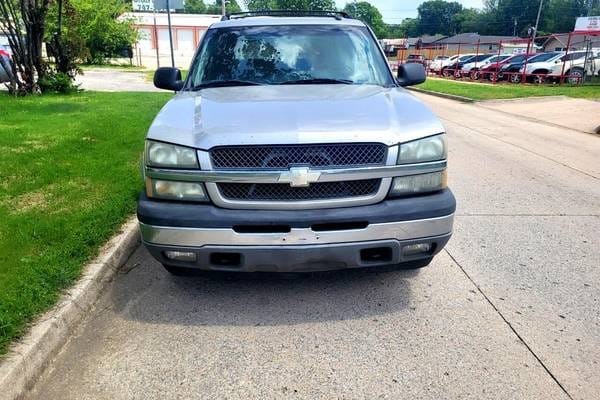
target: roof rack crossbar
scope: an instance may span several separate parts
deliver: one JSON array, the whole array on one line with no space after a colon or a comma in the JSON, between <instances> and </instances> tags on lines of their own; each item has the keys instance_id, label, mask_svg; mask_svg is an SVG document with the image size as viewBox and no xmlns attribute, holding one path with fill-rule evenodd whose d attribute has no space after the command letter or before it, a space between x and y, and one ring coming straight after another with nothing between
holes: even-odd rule
<instances>
[{"instance_id":1,"label":"roof rack crossbar","mask_svg":"<svg viewBox=\"0 0 600 400\"><path fill-rule=\"evenodd\" d=\"M262 16L294 17L305 17L309 16L318 17L332 17L338 19L346 18L350 20L354 18L347 13L342 11L314 10L305 11L301 10L262 10L260 11L252 11L229 13L222 17L222 20L226 20Z\"/></svg>"}]
</instances>

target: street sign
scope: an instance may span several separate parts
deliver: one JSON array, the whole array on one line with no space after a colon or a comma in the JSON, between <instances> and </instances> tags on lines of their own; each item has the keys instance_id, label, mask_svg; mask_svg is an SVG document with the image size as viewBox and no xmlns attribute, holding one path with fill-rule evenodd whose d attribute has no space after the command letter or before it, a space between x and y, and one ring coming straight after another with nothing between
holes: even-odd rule
<instances>
[{"instance_id":1,"label":"street sign","mask_svg":"<svg viewBox=\"0 0 600 400\"><path fill-rule=\"evenodd\" d=\"M154 4L154 0L133 0L132 6L134 11L154 11L155 9Z\"/></svg>"}]
</instances>

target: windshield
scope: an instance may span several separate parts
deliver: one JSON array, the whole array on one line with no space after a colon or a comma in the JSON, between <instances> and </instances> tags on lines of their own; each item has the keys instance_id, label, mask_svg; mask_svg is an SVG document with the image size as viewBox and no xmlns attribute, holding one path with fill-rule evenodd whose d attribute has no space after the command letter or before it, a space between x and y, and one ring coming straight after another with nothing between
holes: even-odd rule
<instances>
[{"instance_id":1,"label":"windshield","mask_svg":"<svg viewBox=\"0 0 600 400\"><path fill-rule=\"evenodd\" d=\"M532 57L528 59L528 63L539 62L544 62L549 60L557 56L559 54L557 53L544 53Z\"/></svg>"},{"instance_id":2,"label":"windshield","mask_svg":"<svg viewBox=\"0 0 600 400\"><path fill-rule=\"evenodd\" d=\"M390 86L394 84L386 62L366 27L344 26L329 26L295 25L290 26L255 26L212 29L208 31L197 56L193 63L190 77L191 87L197 87L215 82L234 81L238 84L278 84L287 83L302 84L317 80L321 83L335 83L330 81L337 81L345 83L368 84Z\"/></svg>"},{"instance_id":3,"label":"windshield","mask_svg":"<svg viewBox=\"0 0 600 400\"><path fill-rule=\"evenodd\" d=\"M474 56L473 58L468 61L470 62L478 62L483 61L493 56L491 55L484 54L482 55Z\"/></svg>"},{"instance_id":4,"label":"windshield","mask_svg":"<svg viewBox=\"0 0 600 400\"><path fill-rule=\"evenodd\" d=\"M463 55L465 56L460 56L459 59L460 62L464 62L468 61L473 58L475 57L472 55Z\"/></svg>"}]
</instances>

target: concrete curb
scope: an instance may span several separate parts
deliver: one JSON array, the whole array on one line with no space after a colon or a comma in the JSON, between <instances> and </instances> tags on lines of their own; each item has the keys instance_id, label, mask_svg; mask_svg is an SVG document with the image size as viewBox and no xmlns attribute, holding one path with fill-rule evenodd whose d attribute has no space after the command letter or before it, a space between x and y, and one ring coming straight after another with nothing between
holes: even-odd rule
<instances>
[{"instance_id":1,"label":"concrete curb","mask_svg":"<svg viewBox=\"0 0 600 400\"><path fill-rule=\"evenodd\" d=\"M60 299L57 305L40 317L30 329L26 336L20 340L9 349L8 356L0 364L0 399L22 399L33 386L38 378L50 364L52 359L61 349L75 329L103 292L104 288L114 277L119 269L127 260L140 241L137 219L133 217L122 226L119 233L110 240L100 251L99 256L84 267L82 277Z\"/></svg>"},{"instance_id":2,"label":"concrete curb","mask_svg":"<svg viewBox=\"0 0 600 400\"><path fill-rule=\"evenodd\" d=\"M452 100L458 101L466 103L473 103L476 102L472 99L466 97L455 95L438 92L427 90L422 89L414 87L407 87L408 90L414 91L420 93L434 96Z\"/></svg>"}]
</instances>

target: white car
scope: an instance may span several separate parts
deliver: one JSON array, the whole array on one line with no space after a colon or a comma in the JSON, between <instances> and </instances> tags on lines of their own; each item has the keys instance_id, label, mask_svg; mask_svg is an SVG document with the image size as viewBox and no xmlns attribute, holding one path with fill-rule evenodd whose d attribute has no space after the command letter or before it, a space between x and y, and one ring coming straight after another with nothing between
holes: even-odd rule
<instances>
[{"instance_id":1,"label":"white car","mask_svg":"<svg viewBox=\"0 0 600 400\"><path fill-rule=\"evenodd\" d=\"M448 65L448 62L457 58L458 56L456 55L454 56L436 56L431 62L429 66L430 71L439 73L441 71L442 67Z\"/></svg>"},{"instance_id":2,"label":"white car","mask_svg":"<svg viewBox=\"0 0 600 400\"><path fill-rule=\"evenodd\" d=\"M480 75L479 71L483 68L493 63L498 63L510 57L510 55L486 54L488 55L480 55L471 60L468 63L464 64L461 70L463 76L469 75L470 78L474 80L479 79Z\"/></svg>"},{"instance_id":3,"label":"white car","mask_svg":"<svg viewBox=\"0 0 600 400\"><path fill-rule=\"evenodd\" d=\"M548 53L540 54L531 59L527 64L520 68L519 72L522 73L524 72L529 80L538 83L544 83L552 68L557 62L561 63L560 59L566 54L563 52L550 52Z\"/></svg>"},{"instance_id":4,"label":"white car","mask_svg":"<svg viewBox=\"0 0 600 400\"><path fill-rule=\"evenodd\" d=\"M600 75L600 49L594 49L590 52L584 51L577 51L567 54L554 62L554 65L551 67L548 75L554 76L554 79L560 79L560 76L564 74L567 82L577 84L581 82L586 75L591 75L593 76Z\"/></svg>"}]
</instances>

